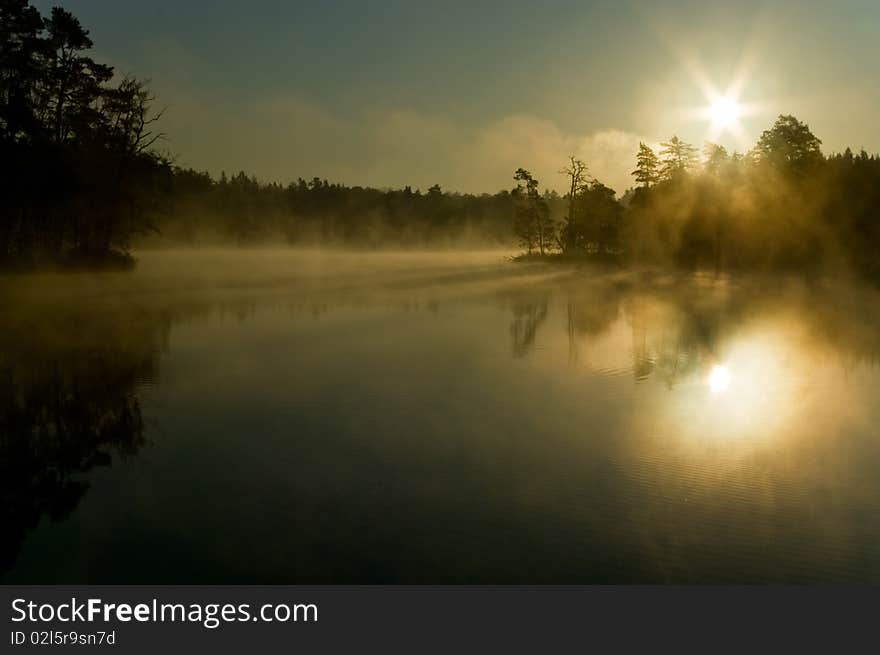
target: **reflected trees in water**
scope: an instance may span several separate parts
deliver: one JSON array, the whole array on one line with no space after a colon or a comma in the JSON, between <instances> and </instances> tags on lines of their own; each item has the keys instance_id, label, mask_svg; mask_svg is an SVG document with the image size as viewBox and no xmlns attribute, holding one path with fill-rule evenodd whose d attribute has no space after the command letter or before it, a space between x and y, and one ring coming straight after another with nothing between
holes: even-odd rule
<instances>
[{"instance_id":1,"label":"reflected trees in water","mask_svg":"<svg viewBox=\"0 0 880 655\"><path fill-rule=\"evenodd\" d=\"M65 315L63 320L47 321L44 315L24 313L5 323L0 336L0 492L4 535L0 540L0 571L6 571L14 562L24 538L45 518L59 522L71 513L89 490L91 470L112 465L114 459L134 456L145 445L144 420L137 392L138 383L156 378L159 346L167 331L167 323L151 320L143 315L121 320L119 316L96 318L81 314Z\"/></svg>"}]
</instances>

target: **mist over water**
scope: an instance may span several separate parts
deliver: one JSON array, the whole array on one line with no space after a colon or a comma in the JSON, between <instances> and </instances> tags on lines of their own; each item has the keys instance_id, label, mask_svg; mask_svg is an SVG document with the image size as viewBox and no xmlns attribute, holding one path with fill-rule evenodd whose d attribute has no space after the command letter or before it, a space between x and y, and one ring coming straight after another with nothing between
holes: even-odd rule
<instances>
[{"instance_id":1,"label":"mist over water","mask_svg":"<svg viewBox=\"0 0 880 655\"><path fill-rule=\"evenodd\" d=\"M4 582L244 583L687 582L880 581L880 407L880 295L873 289L834 281L804 282L782 276L732 278L510 263L503 251L364 253L270 250L143 252L133 273L8 276L0 279L0 474L5 526L0 541L0 578Z\"/></svg>"}]
</instances>

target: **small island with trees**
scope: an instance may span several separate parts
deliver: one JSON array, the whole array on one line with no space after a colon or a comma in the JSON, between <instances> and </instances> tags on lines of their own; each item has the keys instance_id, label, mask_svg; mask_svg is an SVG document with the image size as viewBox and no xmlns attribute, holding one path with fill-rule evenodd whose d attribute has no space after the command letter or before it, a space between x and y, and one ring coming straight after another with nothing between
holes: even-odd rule
<instances>
[{"instance_id":1,"label":"small island with trees","mask_svg":"<svg viewBox=\"0 0 880 655\"><path fill-rule=\"evenodd\" d=\"M615 192L590 176L586 163L573 157L560 172L566 177L568 191L561 199L549 191L539 195L538 182L524 168L515 172L516 234L524 253L520 259L600 259L631 263L660 264L686 269L788 271L815 273L851 273L877 281L880 269L880 158L863 151L855 155L851 150L825 157L820 150L821 142L805 123L790 115L781 115L760 137L754 148L746 153L730 153L722 146L707 142L701 156L697 148L675 136L661 144L659 153L642 142L636 154L634 176L637 186L616 200ZM563 219L555 220L553 208L564 202Z\"/></svg>"}]
</instances>

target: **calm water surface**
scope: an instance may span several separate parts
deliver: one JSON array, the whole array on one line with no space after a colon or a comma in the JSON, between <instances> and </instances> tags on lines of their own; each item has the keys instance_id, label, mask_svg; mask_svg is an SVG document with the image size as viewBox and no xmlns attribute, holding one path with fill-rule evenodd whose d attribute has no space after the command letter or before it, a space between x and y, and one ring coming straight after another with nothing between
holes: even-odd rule
<instances>
[{"instance_id":1,"label":"calm water surface","mask_svg":"<svg viewBox=\"0 0 880 655\"><path fill-rule=\"evenodd\" d=\"M10 276L0 279L0 481L4 524L0 539L0 580L7 582L221 583L714 582L880 581L880 294L843 283L612 273L507 263L501 254L341 254L265 251L255 252L144 253L132 274Z\"/></svg>"}]
</instances>

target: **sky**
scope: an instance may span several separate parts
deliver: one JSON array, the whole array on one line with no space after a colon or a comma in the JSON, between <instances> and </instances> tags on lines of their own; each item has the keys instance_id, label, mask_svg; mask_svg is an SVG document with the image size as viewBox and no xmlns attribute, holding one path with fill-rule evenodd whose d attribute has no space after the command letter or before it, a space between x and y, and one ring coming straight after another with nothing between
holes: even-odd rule
<instances>
[{"instance_id":1,"label":"sky","mask_svg":"<svg viewBox=\"0 0 880 655\"><path fill-rule=\"evenodd\" d=\"M593 175L620 193L633 184L630 174L640 140L655 146L675 133L700 147L710 138L731 150L748 150L779 113L793 114L810 125L829 153L850 147L880 152L880 124L875 117L880 101L880 2L872 0L679 1L465 1L241 0L120 2L116 0L33 2L43 12L56 3L72 11L92 34L95 57L122 72L150 80L160 107L167 107L162 126L168 136L162 145L180 165L217 173L245 171L265 181L287 182L316 176L351 185L426 188L436 183L448 190L489 193L513 186L513 170L525 166L547 187L562 190L565 181L558 172L570 154L585 159ZM719 94L735 98L741 115L735 124L721 130L704 111Z\"/></svg>"}]
</instances>

